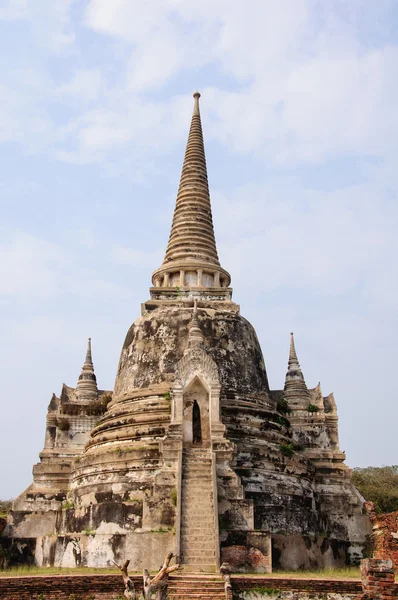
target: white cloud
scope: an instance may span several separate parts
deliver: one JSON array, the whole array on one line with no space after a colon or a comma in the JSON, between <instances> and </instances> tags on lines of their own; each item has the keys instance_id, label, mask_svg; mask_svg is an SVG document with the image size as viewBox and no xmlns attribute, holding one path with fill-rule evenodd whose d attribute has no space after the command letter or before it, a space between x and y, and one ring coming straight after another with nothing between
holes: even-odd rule
<instances>
[{"instance_id":1,"label":"white cloud","mask_svg":"<svg viewBox=\"0 0 398 600\"><path fill-rule=\"evenodd\" d=\"M126 93L148 91L169 81L176 73L212 65L222 70L236 82L234 92L212 87L204 90L204 114L211 126L207 128L207 139L216 138L241 153L254 153L276 163L318 162L338 155L380 155L394 145L398 130L395 107L398 94L396 79L397 47L364 48L358 36L358 22L366 20L362 5L356 2L344 10L338 4L322 9L311 1L251 2L249 11L247 3L222 1L199 3L174 1L146 4L124 0L110 4L103 0L92 0L87 8L86 21L94 30L120 39L131 46L131 57L126 70ZM380 16L389 6L382 2L379 7L369 9L369 20ZM115 111L113 126L122 121ZM97 142L104 147L103 135ZM106 135L112 145L112 135Z\"/></svg>"},{"instance_id":2,"label":"white cloud","mask_svg":"<svg viewBox=\"0 0 398 600\"><path fill-rule=\"evenodd\" d=\"M28 12L28 8L29 0L4 0L3 6L0 9L0 19L9 20L15 20L25 18Z\"/></svg>"},{"instance_id":3,"label":"white cloud","mask_svg":"<svg viewBox=\"0 0 398 600\"><path fill-rule=\"evenodd\" d=\"M67 260L65 253L60 247L25 233L17 232L12 240L0 247L0 294L22 298L27 297L47 298L59 293L57 273L64 267Z\"/></svg>"},{"instance_id":4,"label":"white cloud","mask_svg":"<svg viewBox=\"0 0 398 600\"><path fill-rule=\"evenodd\" d=\"M83 15L84 23L93 32L102 36L116 62L108 69L104 63L88 66L83 55L77 55L67 77L46 68L44 62L26 57L24 73L19 69L4 82L0 94L0 136L2 141L17 141L29 152L53 152L59 160L74 163L121 164L118 152L127 148L133 161L168 153L184 133L189 113L190 97L173 96L168 90L163 97L149 95L176 80L182 82L187 74L205 82L215 71L226 76L225 85L203 86L203 115L207 140L219 140L235 153L255 155L269 164L286 165L318 163L337 156L382 156L394 147L398 129L395 106L398 100L397 68L398 48L387 44L365 46L359 31L388 15L388 1L364 9L360 2L327 4L321 8L311 0L252 1L248 3L223 0L197 2L172 0L144 3L134 0L90 0ZM56 2L9 2L0 14L5 18L25 18L34 34L50 42L60 52L78 52L79 44L74 44L74 35L83 35L71 22L71 0ZM54 102L64 113L60 123L53 113Z\"/></svg>"},{"instance_id":5,"label":"white cloud","mask_svg":"<svg viewBox=\"0 0 398 600\"><path fill-rule=\"evenodd\" d=\"M0 295L12 297L19 303L28 304L43 300L52 302L55 298L66 296L84 299L94 299L106 302L117 299L122 300L130 299L134 294L131 290L113 281L105 280L97 275L90 265L81 262L81 251L70 248L66 248L22 232L17 232L11 240L0 246ZM84 243L92 244L92 237L87 238L87 232L80 231Z\"/></svg>"},{"instance_id":6,"label":"white cloud","mask_svg":"<svg viewBox=\"0 0 398 600\"><path fill-rule=\"evenodd\" d=\"M116 245L112 248L111 255L111 260L116 264L133 266L139 269L143 268L148 271L148 275L154 270L160 266L163 260L163 251L158 250L147 252L139 249L129 248L124 246Z\"/></svg>"},{"instance_id":7,"label":"white cloud","mask_svg":"<svg viewBox=\"0 0 398 600\"><path fill-rule=\"evenodd\" d=\"M55 52L62 52L74 42L74 35L70 28L70 10L73 0L41 0L38 2L35 0L5 0L2 7L0 7L0 19L11 21L16 20L22 20L29 21L33 37L38 47Z\"/></svg>"},{"instance_id":8,"label":"white cloud","mask_svg":"<svg viewBox=\"0 0 398 600\"><path fill-rule=\"evenodd\" d=\"M285 288L293 299L295 290L304 290L308 293L325 296L355 293L362 299L362 306L368 310L375 311L393 308L393 299L398 292L398 277L394 263L389 260L390 256L398 255L398 243L396 233L397 208L383 200L384 194L383 184L376 180L371 183L348 187L332 192L307 189L297 180L286 180L281 187L276 177L267 184L245 187L226 197L219 193L212 194L216 233L221 240L220 253L224 268L232 270L232 284L246 288L255 285L257 292L264 294Z\"/></svg>"},{"instance_id":9,"label":"white cloud","mask_svg":"<svg viewBox=\"0 0 398 600\"><path fill-rule=\"evenodd\" d=\"M59 87L56 91L56 95L59 95L60 99L66 101L68 96L81 102L90 103L97 99L103 86L102 75L98 69L80 69L75 72L70 80Z\"/></svg>"}]
</instances>

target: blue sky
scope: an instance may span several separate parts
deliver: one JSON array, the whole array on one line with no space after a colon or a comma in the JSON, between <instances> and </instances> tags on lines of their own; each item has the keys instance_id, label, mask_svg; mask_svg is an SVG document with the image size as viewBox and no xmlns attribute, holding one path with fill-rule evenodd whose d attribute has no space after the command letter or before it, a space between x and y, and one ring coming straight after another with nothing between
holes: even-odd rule
<instances>
[{"instance_id":1,"label":"blue sky","mask_svg":"<svg viewBox=\"0 0 398 600\"><path fill-rule=\"evenodd\" d=\"M309 387L321 382L324 395L334 391L340 418L340 441L350 467L398 463L396 444L397 393L391 386L396 370L398 211L397 207L398 71L397 3L391 0L278 0L163 0L143 3L132 0L3 0L0 5L0 204L0 275L2 407L0 498L14 497L31 482L31 468L43 446L46 411L52 392L60 393L62 382L75 386L84 358L87 337L92 336L94 362L100 388L112 388L124 335L148 296L152 272L160 265L167 242L192 107L192 92L199 88L216 235L221 263L231 274L235 300L258 331L272 389L282 388L286 369L290 330L295 332L297 352Z\"/></svg>"}]
</instances>

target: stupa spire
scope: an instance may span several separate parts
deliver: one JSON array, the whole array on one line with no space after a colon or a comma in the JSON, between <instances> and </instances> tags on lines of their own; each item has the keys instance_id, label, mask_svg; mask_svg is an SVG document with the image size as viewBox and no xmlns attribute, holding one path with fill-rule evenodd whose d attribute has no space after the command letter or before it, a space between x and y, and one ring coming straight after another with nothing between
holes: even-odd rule
<instances>
[{"instance_id":1,"label":"stupa spire","mask_svg":"<svg viewBox=\"0 0 398 600\"><path fill-rule=\"evenodd\" d=\"M289 370L292 368L300 369L300 368L295 347L294 336L293 331L290 335L290 346L289 355L288 366Z\"/></svg>"},{"instance_id":2,"label":"stupa spire","mask_svg":"<svg viewBox=\"0 0 398 600\"><path fill-rule=\"evenodd\" d=\"M306 401L308 400L309 394L297 356L294 339L294 334L290 333L290 344L288 366L284 387L285 395L290 403L290 398L297 401L301 398Z\"/></svg>"},{"instance_id":3,"label":"stupa spire","mask_svg":"<svg viewBox=\"0 0 398 600\"><path fill-rule=\"evenodd\" d=\"M92 358L91 343L91 338L88 338L88 342L85 360L76 387L76 395L79 400L92 400L96 399L98 395L98 391Z\"/></svg>"},{"instance_id":4,"label":"stupa spire","mask_svg":"<svg viewBox=\"0 0 398 600\"><path fill-rule=\"evenodd\" d=\"M85 361L84 365L90 366L93 370L92 354L91 349L91 338L88 338L88 343L87 348Z\"/></svg>"},{"instance_id":5,"label":"stupa spire","mask_svg":"<svg viewBox=\"0 0 398 600\"><path fill-rule=\"evenodd\" d=\"M194 306L192 320L189 328L188 339L188 347L191 348L197 346L201 346L204 342L204 337L199 325L198 317L197 304L196 299L194 302Z\"/></svg>"},{"instance_id":6,"label":"stupa spire","mask_svg":"<svg viewBox=\"0 0 398 600\"><path fill-rule=\"evenodd\" d=\"M173 220L167 248L163 264L153 275L153 282L155 287L166 288L227 288L230 283L230 275L220 266L214 232L209 189L202 128L199 104L200 93L195 91L193 112L177 196Z\"/></svg>"}]
</instances>

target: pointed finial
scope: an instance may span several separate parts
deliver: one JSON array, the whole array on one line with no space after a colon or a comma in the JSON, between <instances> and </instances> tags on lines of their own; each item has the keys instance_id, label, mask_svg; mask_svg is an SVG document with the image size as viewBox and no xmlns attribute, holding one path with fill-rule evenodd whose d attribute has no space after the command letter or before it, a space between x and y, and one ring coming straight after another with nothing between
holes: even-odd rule
<instances>
[{"instance_id":1,"label":"pointed finial","mask_svg":"<svg viewBox=\"0 0 398 600\"><path fill-rule=\"evenodd\" d=\"M304 403L308 401L308 389L305 382L303 374L301 370L296 351L293 332L290 332L290 344L287 375L286 373L284 390L288 400L294 405L298 401L301 399Z\"/></svg>"},{"instance_id":2,"label":"pointed finial","mask_svg":"<svg viewBox=\"0 0 398 600\"><path fill-rule=\"evenodd\" d=\"M87 348L85 364L88 363L92 365L92 361L91 344L91 337L89 337L88 340L88 344Z\"/></svg>"},{"instance_id":3,"label":"pointed finial","mask_svg":"<svg viewBox=\"0 0 398 600\"><path fill-rule=\"evenodd\" d=\"M297 366L298 369L299 367L299 363L297 358L296 349L295 351L294 335L292 331L290 334L290 342L289 359L288 363L290 368L293 364Z\"/></svg>"},{"instance_id":4,"label":"pointed finial","mask_svg":"<svg viewBox=\"0 0 398 600\"><path fill-rule=\"evenodd\" d=\"M193 115L200 115L199 106L199 99L201 96L201 94L197 91L195 92L194 92L193 96L195 100L194 99L194 104Z\"/></svg>"},{"instance_id":5,"label":"pointed finial","mask_svg":"<svg viewBox=\"0 0 398 600\"><path fill-rule=\"evenodd\" d=\"M91 345L91 339L89 336L85 360L76 387L76 395L79 400L92 400L96 399L98 395L98 391L92 358Z\"/></svg>"},{"instance_id":6,"label":"pointed finial","mask_svg":"<svg viewBox=\"0 0 398 600\"><path fill-rule=\"evenodd\" d=\"M188 347L199 346L203 344L204 340L202 332L199 325L198 317L197 304L196 298L194 302L193 314L191 322L189 329L188 340Z\"/></svg>"}]
</instances>

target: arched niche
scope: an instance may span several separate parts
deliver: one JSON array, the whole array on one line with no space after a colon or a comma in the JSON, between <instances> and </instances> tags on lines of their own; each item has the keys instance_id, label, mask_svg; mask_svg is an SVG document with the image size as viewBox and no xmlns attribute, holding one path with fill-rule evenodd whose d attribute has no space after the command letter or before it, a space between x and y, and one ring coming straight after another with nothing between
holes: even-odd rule
<instances>
[{"instance_id":1,"label":"arched niche","mask_svg":"<svg viewBox=\"0 0 398 600\"><path fill-rule=\"evenodd\" d=\"M209 396L209 392L197 375L190 383L184 391L183 396L183 417L182 421L183 427L183 440L184 446L198 445L206 447L210 445L210 416L209 411L210 407Z\"/></svg>"}]
</instances>

